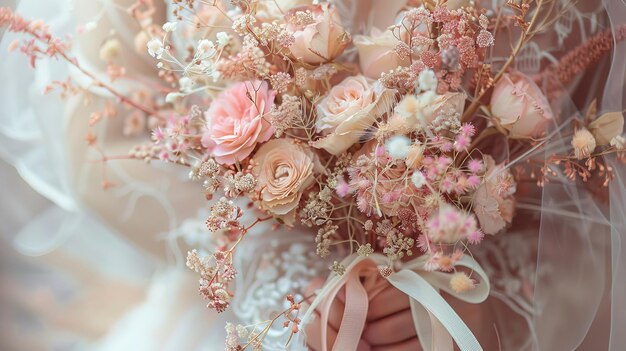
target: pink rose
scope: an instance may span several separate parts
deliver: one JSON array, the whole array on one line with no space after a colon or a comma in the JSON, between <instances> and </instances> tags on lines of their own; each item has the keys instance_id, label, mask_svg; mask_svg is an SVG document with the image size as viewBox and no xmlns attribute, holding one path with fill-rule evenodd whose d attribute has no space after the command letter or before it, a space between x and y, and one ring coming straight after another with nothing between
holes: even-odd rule
<instances>
[{"instance_id":1,"label":"pink rose","mask_svg":"<svg viewBox=\"0 0 626 351\"><path fill-rule=\"evenodd\" d=\"M202 144L211 150L212 155L216 161L222 164L233 164L244 159L251 154L257 144L269 140L274 131L270 123L268 114L274 102L276 92L269 89L267 82L253 82L236 83L220 94L212 103L205 115L207 126L202 138Z\"/></svg>"},{"instance_id":2,"label":"pink rose","mask_svg":"<svg viewBox=\"0 0 626 351\"><path fill-rule=\"evenodd\" d=\"M315 155L310 148L286 139L275 139L260 147L254 156L255 166L252 172L258 177L257 182L260 193L260 202L261 208L280 218L288 225L294 225L296 211L303 193L306 189L314 183L314 168L319 165Z\"/></svg>"},{"instance_id":3,"label":"pink rose","mask_svg":"<svg viewBox=\"0 0 626 351\"><path fill-rule=\"evenodd\" d=\"M502 165L496 165L494 159L488 155L484 159L486 168L485 181L479 187L474 194L472 200L473 204L472 208L478 219L482 230L487 234L496 234L505 227L507 223L511 223L513 218L514 204L513 194L516 192L516 185L508 169L504 170Z\"/></svg>"},{"instance_id":4,"label":"pink rose","mask_svg":"<svg viewBox=\"0 0 626 351\"><path fill-rule=\"evenodd\" d=\"M380 78L381 74L387 72L400 66L407 66L411 63L407 57L402 58L396 53L395 49L400 41L395 37L391 31L387 30L382 32L376 28L372 28L371 36L366 36L360 35L355 37L354 44L358 51L360 67L365 76L376 79Z\"/></svg>"},{"instance_id":5,"label":"pink rose","mask_svg":"<svg viewBox=\"0 0 626 351\"><path fill-rule=\"evenodd\" d=\"M390 107L394 98L395 91L384 88L379 82L372 82L363 76L353 76L345 79L331 89L326 97L321 100L317 106L317 119L315 124L317 131L325 134L322 138L313 143L314 147L324 149L334 155L340 154L359 141L365 130L369 128L381 114L385 113Z\"/></svg>"},{"instance_id":6,"label":"pink rose","mask_svg":"<svg viewBox=\"0 0 626 351\"><path fill-rule=\"evenodd\" d=\"M497 119L499 124L509 131L509 136L514 139L525 138L533 138L541 136L546 129L548 124L554 117L548 101L539 88L530 77L517 72L516 73L506 74L496 83L491 99L491 110L493 117Z\"/></svg>"},{"instance_id":7,"label":"pink rose","mask_svg":"<svg viewBox=\"0 0 626 351\"><path fill-rule=\"evenodd\" d=\"M297 59L309 64L318 64L331 61L340 55L349 43L350 38L341 25L341 20L335 8L327 3L319 5L297 7L291 10L286 16L288 30L292 32L296 40L289 48L293 56Z\"/></svg>"}]
</instances>

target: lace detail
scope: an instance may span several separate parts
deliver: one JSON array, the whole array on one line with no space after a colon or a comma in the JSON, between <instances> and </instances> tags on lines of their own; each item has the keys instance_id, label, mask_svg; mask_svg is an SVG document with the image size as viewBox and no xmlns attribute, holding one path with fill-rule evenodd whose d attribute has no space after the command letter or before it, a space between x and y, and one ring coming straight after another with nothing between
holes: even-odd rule
<instances>
[{"instance_id":1,"label":"lace detail","mask_svg":"<svg viewBox=\"0 0 626 351\"><path fill-rule=\"evenodd\" d=\"M285 299L286 295L291 294L298 300L304 297L305 290L312 280L318 277L325 277L328 273L328 263L315 255L313 235L299 230L271 232L260 228L253 233L256 237L239 250L235 262L237 269L241 269L242 274L238 275L233 310L242 324L248 325L257 324L272 317L288 308L289 304ZM264 350L284 350L286 341L291 331L287 328L283 328L281 319L270 328L264 344ZM297 344L292 342L290 350L297 348ZM264 250L259 250L261 242Z\"/></svg>"}]
</instances>

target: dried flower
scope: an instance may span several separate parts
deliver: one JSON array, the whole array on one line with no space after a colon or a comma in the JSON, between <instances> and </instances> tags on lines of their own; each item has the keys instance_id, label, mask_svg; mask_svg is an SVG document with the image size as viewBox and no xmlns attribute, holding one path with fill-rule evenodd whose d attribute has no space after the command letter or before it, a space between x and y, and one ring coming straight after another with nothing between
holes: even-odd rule
<instances>
[{"instance_id":1,"label":"dried flower","mask_svg":"<svg viewBox=\"0 0 626 351\"><path fill-rule=\"evenodd\" d=\"M419 171L416 171L412 174L411 179L411 180L413 184L416 188L420 188L424 186L426 183L427 182L425 177L423 173Z\"/></svg>"},{"instance_id":2,"label":"dried flower","mask_svg":"<svg viewBox=\"0 0 626 351\"><path fill-rule=\"evenodd\" d=\"M415 242L413 238L407 237L403 234L394 229L388 232L385 238L385 246L382 253L386 254L389 259L393 261L402 259L406 256L412 256L413 254L412 248L413 248Z\"/></svg>"},{"instance_id":3,"label":"dried flower","mask_svg":"<svg viewBox=\"0 0 626 351\"><path fill-rule=\"evenodd\" d=\"M463 272L458 272L453 274L450 280L450 288L457 293L461 293L469 291L475 287L475 282L470 278Z\"/></svg>"},{"instance_id":4,"label":"dried flower","mask_svg":"<svg viewBox=\"0 0 626 351\"><path fill-rule=\"evenodd\" d=\"M199 168L199 175L204 176L211 178L215 176L219 172L220 168L219 164L213 159L209 159L203 162L202 162Z\"/></svg>"},{"instance_id":5,"label":"dried flower","mask_svg":"<svg viewBox=\"0 0 626 351\"><path fill-rule=\"evenodd\" d=\"M340 276L344 274L346 270L346 267L342 264L336 261L335 260L331 266L330 265L330 270L336 274Z\"/></svg>"},{"instance_id":6,"label":"dried flower","mask_svg":"<svg viewBox=\"0 0 626 351\"><path fill-rule=\"evenodd\" d=\"M385 143L385 148L387 153L394 159L406 159L411 145L411 140L405 136L399 135L391 138Z\"/></svg>"},{"instance_id":7,"label":"dried flower","mask_svg":"<svg viewBox=\"0 0 626 351\"><path fill-rule=\"evenodd\" d=\"M243 214L240 208L234 205L232 201L230 201L223 196L218 202L211 206L209 216L206 222L207 228L212 232L225 229L237 229L241 228L239 221L240 218Z\"/></svg>"},{"instance_id":8,"label":"dried flower","mask_svg":"<svg viewBox=\"0 0 626 351\"><path fill-rule=\"evenodd\" d=\"M188 252L187 255L186 266L192 270L202 275L208 276L214 274L215 268L210 264L206 258L201 258L195 249Z\"/></svg>"},{"instance_id":9,"label":"dried flower","mask_svg":"<svg viewBox=\"0 0 626 351\"><path fill-rule=\"evenodd\" d=\"M319 229L315 239L317 245L316 252L317 255L324 258L331 254L329 249L332 242L332 237L337 236L337 231L339 227L328 222L323 227Z\"/></svg>"},{"instance_id":10,"label":"dried flower","mask_svg":"<svg viewBox=\"0 0 626 351\"><path fill-rule=\"evenodd\" d=\"M395 53L398 55L400 59L404 59L405 60L409 58L412 52L411 49L406 43L402 42L398 42L395 48Z\"/></svg>"},{"instance_id":11,"label":"dried flower","mask_svg":"<svg viewBox=\"0 0 626 351\"><path fill-rule=\"evenodd\" d=\"M287 91L288 87L291 82L291 77L288 73L284 72L278 72L278 73L271 75L270 74L269 80L272 87L275 91L279 93L283 93Z\"/></svg>"},{"instance_id":12,"label":"dried flower","mask_svg":"<svg viewBox=\"0 0 626 351\"><path fill-rule=\"evenodd\" d=\"M581 128L576 131L572 139L571 145L573 146L575 155L578 160L582 159L586 157L589 157L596 147L596 141L592 133L585 128Z\"/></svg>"},{"instance_id":13,"label":"dried flower","mask_svg":"<svg viewBox=\"0 0 626 351\"><path fill-rule=\"evenodd\" d=\"M494 44L494 39L493 35L489 32L483 29L479 33L476 39L476 42L479 47L483 48L487 47L495 45Z\"/></svg>"},{"instance_id":14,"label":"dried flower","mask_svg":"<svg viewBox=\"0 0 626 351\"><path fill-rule=\"evenodd\" d=\"M253 191L257 185L257 181L253 174L249 173L238 172L234 173L227 173L222 182L225 188L224 189L226 195L230 197L238 196L244 193L248 193Z\"/></svg>"},{"instance_id":15,"label":"dried flower","mask_svg":"<svg viewBox=\"0 0 626 351\"><path fill-rule=\"evenodd\" d=\"M434 242L451 243L455 243L461 240L467 239L471 235L472 235L479 230L474 216L470 214L461 211L450 205L444 205L440 207L439 212L431 217L425 226L428 228L427 235L430 240Z\"/></svg>"},{"instance_id":16,"label":"dried flower","mask_svg":"<svg viewBox=\"0 0 626 351\"><path fill-rule=\"evenodd\" d=\"M360 245L358 249L357 248L357 253L359 256L366 257L367 257L375 252L374 251L370 243L366 243L365 245Z\"/></svg>"}]
</instances>

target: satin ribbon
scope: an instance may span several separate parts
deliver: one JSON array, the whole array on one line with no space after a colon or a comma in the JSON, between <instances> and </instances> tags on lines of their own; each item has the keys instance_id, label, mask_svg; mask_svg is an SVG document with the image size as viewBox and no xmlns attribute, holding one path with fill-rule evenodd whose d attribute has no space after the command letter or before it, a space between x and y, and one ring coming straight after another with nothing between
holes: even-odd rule
<instances>
[{"instance_id":1,"label":"satin ribbon","mask_svg":"<svg viewBox=\"0 0 626 351\"><path fill-rule=\"evenodd\" d=\"M454 266L467 267L481 278L473 290L458 294L450 288L449 283L452 274L440 272L431 272L424 270L425 258L419 258L403 264L400 270L386 277L390 284L410 297L410 306L416 332L423 349L440 351L453 350L453 339L462 351L483 350L476 338L464 322L440 294L441 290L463 301L470 303L479 303L485 300L489 293L489 282L486 274L477 262L468 256L464 256ZM386 256L374 254L366 258L354 254L341 261L347 269L342 276L332 273L302 318L304 325L309 321L315 309L319 307L321 322L322 351L327 351L327 328L330 308L336 296L342 287L346 286L346 303L342 321L332 351L342 351L357 350L366 321L368 296L360 281L359 271L354 268L365 260L370 260L378 266L387 264Z\"/></svg>"}]
</instances>

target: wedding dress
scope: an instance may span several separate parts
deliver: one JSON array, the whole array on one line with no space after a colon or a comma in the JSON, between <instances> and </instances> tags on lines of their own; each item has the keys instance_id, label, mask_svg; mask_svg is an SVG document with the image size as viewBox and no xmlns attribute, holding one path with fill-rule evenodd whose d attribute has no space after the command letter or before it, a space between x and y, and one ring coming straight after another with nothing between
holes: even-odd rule
<instances>
[{"instance_id":1,"label":"wedding dress","mask_svg":"<svg viewBox=\"0 0 626 351\"><path fill-rule=\"evenodd\" d=\"M207 309L197 293L197 277L183 266L187 248L210 250L213 245L204 225L208 204L201 194L201 185L188 180L187 171L181 167L129 160L107 162L107 175L117 186L104 191L100 185L103 169L98 154L87 148L84 140L90 114L112 99L108 94L89 88L90 105L84 105L85 93L63 100L41 93L49 81L70 76L83 85L82 77L62 62L42 61L35 71L28 68L23 56L4 50L16 36L7 32L0 42L0 150L3 185L2 213L2 301L11 311L1 317L0 350L222 350L225 323L257 324L285 307L284 295L295 292L302 294L313 279L327 275L329 263L314 256L313 237L305 228L272 230L272 224L262 222L250 235L235 258L239 273L232 309L220 316ZM523 227L489 241L475 256L493 278L491 296L480 312L489 323L475 333L486 342L485 349L521 350L618 349L626 343L624 305L626 259L619 254L626 244L626 219L618 217L626 211L626 171L617 167L616 182L611 184L609 209L586 193L564 185L547 185L539 196L554 212L537 213L537 203L526 203L527 211L534 212L540 227ZM22 0L12 5L27 18L44 18L56 34L73 33L76 27L96 22L96 28L78 36L74 53L87 69L105 78L107 69L98 57L99 46L113 34L121 41L123 63L135 80L158 86L155 63L136 42L137 27L125 12L134 0ZM608 0L603 3L556 1L563 13L540 38L521 53L515 68L532 75L596 32L623 24L626 4ZM562 111L576 112L597 96L603 110L623 110L624 56L623 42L610 57L582 77L562 103ZM354 32L365 32L379 22L388 23L396 16L391 1L335 1ZM109 155L120 155L149 137L147 133L134 137L123 136L124 115L106 121L98 136ZM288 333L279 325L271 331L265 345L268 350L281 350ZM562 223L564 214L582 229L572 235ZM558 254L559 249L579 254L575 263ZM169 11L161 1L157 19L165 22ZM115 87L128 92L134 81L120 80ZM302 338L291 342L290 350L306 349ZM572 199L572 203L550 203L556 199ZM562 146L556 140L548 153ZM503 1L489 0L493 9ZM501 48L503 57L508 53L506 44Z\"/></svg>"}]
</instances>

